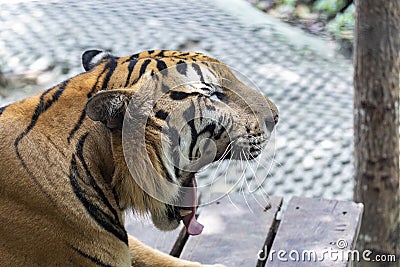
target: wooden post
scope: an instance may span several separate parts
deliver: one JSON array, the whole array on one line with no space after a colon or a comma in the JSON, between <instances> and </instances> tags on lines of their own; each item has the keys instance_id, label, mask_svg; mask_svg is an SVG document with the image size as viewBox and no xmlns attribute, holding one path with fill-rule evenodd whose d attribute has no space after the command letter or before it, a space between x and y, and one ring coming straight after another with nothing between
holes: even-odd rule
<instances>
[{"instance_id":1,"label":"wooden post","mask_svg":"<svg viewBox=\"0 0 400 267\"><path fill-rule=\"evenodd\" d=\"M400 254L399 246L400 242L399 238L400 220L399 211L400 207L399 170L399 90L400 60L399 56L400 46L400 0L356 0L356 20L354 54L354 62L355 66L354 77L355 94L354 99L355 173L355 182L354 197L355 201L364 203L365 209L360 232L359 249L368 249L378 254Z\"/></svg>"}]
</instances>

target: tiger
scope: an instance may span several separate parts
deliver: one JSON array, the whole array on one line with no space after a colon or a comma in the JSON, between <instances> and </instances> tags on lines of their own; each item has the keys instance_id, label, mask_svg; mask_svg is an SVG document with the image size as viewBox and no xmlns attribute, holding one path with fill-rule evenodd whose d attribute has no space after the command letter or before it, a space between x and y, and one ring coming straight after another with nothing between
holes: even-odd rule
<instances>
[{"instance_id":1,"label":"tiger","mask_svg":"<svg viewBox=\"0 0 400 267\"><path fill-rule=\"evenodd\" d=\"M182 221L189 236L202 233L203 226L196 218L197 195L195 173L206 165L219 159L254 159L260 154L278 121L278 109L270 99L238 80L229 67L218 60L200 53L165 50L150 50L122 57L103 50L87 50L82 55L83 72L60 83L36 95L0 108L0 266L211 266L176 258L151 248L127 233L124 224L127 212L132 211L136 214L147 214L157 228L164 231L176 229Z\"/></svg>"}]
</instances>

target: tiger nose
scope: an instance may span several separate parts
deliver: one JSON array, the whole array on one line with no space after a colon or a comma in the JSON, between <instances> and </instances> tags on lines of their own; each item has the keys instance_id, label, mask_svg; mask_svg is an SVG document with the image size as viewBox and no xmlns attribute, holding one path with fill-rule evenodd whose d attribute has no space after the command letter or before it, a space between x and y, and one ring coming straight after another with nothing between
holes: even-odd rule
<instances>
[{"instance_id":1,"label":"tiger nose","mask_svg":"<svg viewBox=\"0 0 400 267\"><path fill-rule=\"evenodd\" d=\"M277 124L279 120L279 116L277 115L275 115L274 118L275 126Z\"/></svg>"},{"instance_id":2,"label":"tiger nose","mask_svg":"<svg viewBox=\"0 0 400 267\"><path fill-rule=\"evenodd\" d=\"M271 118L269 118L265 119L265 123L267 128L269 132L272 132L275 126L278 122L279 121L279 117L280 116L276 115L272 118L274 119L272 121Z\"/></svg>"}]
</instances>

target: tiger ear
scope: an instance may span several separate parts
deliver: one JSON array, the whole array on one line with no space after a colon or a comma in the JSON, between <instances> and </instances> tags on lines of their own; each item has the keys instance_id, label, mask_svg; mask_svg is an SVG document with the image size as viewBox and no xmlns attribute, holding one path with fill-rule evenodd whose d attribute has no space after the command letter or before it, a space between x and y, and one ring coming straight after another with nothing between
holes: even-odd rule
<instances>
[{"instance_id":1,"label":"tiger ear","mask_svg":"<svg viewBox=\"0 0 400 267\"><path fill-rule=\"evenodd\" d=\"M126 109L133 93L129 90L120 90L114 90L100 91L93 96L87 101L85 109L86 113L90 119L96 121L100 121L106 125L109 129L121 128L123 121Z\"/></svg>"},{"instance_id":2,"label":"tiger ear","mask_svg":"<svg viewBox=\"0 0 400 267\"><path fill-rule=\"evenodd\" d=\"M112 55L108 52L100 50L86 50L82 55L82 64L85 71L89 71L101 61L104 59L112 57Z\"/></svg>"}]
</instances>

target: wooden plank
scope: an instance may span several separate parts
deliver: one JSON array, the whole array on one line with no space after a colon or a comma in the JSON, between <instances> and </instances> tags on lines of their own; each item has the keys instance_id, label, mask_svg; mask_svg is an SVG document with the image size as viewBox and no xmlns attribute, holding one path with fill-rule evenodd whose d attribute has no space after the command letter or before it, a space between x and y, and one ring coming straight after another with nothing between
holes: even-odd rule
<instances>
[{"instance_id":1,"label":"wooden plank","mask_svg":"<svg viewBox=\"0 0 400 267\"><path fill-rule=\"evenodd\" d=\"M198 221L204 225L203 233L198 236L190 236L181 254L181 258L189 260L196 261L206 264L218 263L228 266L255 266L257 263L257 258L259 251L263 248L267 237L272 234L276 216L282 202L282 197L273 197L268 200L262 196L254 194L231 194L213 202L207 206L202 207ZM223 195L213 194L211 199L217 199ZM270 205L270 209L266 210L264 209Z\"/></svg>"},{"instance_id":2,"label":"wooden plank","mask_svg":"<svg viewBox=\"0 0 400 267\"><path fill-rule=\"evenodd\" d=\"M327 200L298 197L293 197L290 201L280 224L274 241L270 250L266 266L270 267L285 266L323 266L352 266L353 262L345 260L350 256L349 251L354 250L359 231L363 209L363 205L348 201ZM362 258L361 252L359 257Z\"/></svg>"},{"instance_id":3,"label":"wooden plank","mask_svg":"<svg viewBox=\"0 0 400 267\"><path fill-rule=\"evenodd\" d=\"M178 257L187 238L186 232L182 223L178 228L172 231L167 232L158 230L153 224L150 219L138 219L131 215L128 215L125 220L125 226L127 230L128 234L132 235L142 242L165 253L171 254Z\"/></svg>"}]
</instances>

